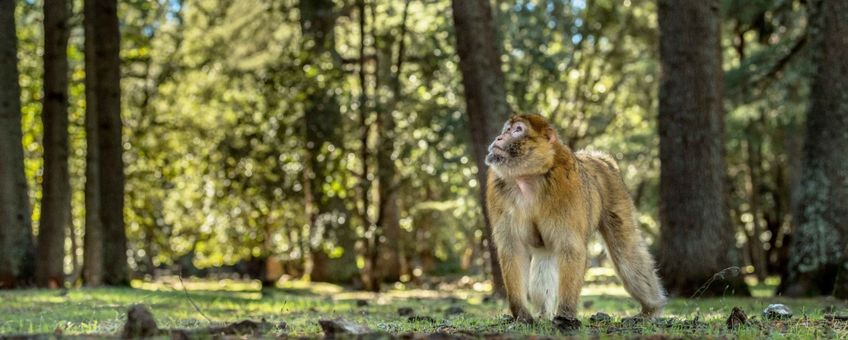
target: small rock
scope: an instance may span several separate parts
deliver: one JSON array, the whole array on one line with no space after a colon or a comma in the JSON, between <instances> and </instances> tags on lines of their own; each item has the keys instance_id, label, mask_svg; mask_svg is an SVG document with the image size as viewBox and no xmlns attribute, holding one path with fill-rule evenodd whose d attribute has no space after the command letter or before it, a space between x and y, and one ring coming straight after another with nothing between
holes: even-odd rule
<instances>
[{"instance_id":1,"label":"small rock","mask_svg":"<svg viewBox=\"0 0 848 340\"><path fill-rule=\"evenodd\" d=\"M456 315L465 313L464 309L458 306L452 306L448 308L447 308L445 312L445 315L448 316Z\"/></svg>"},{"instance_id":2,"label":"small rock","mask_svg":"<svg viewBox=\"0 0 848 340\"><path fill-rule=\"evenodd\" d=\"M568 332L572 331L577 330L582 326L582 324L579 319L569 316L556 316L553 320L553 326L558 329L562 332Z\"/></svg>"},{"instance_id":3,"label":"small rock","mask_svg":"<svg viewBox=\"0 0 848 340\"><path fill-rule=\"evenodd\" d=\"M436 323L436 320L430 316L412 315L413 316L409 316L407 320L410 322L419 322Z\"/></svg>"},{"instance_id":4,"label":"small rock","mask_svg":"<svg viewBox=\"0 0 848 340\"><path fill-rule=\"evenodd\" d=\"M736 329L741 326L745 325L747 322L747 316L742 309L738 307L734 307L731 313L726 322L728 329Z\"/></svg>"},{"instance_id":5,"label":"small rock","mask_svg":"<svg viewBox=\"0 0 848 340\"><path fill-rule=\"evenodd\" d=\"M323 319L319 320L319 324L324 332L326 337L331 338L339 336L362 335L372 333L372 332L368 327L362 326L341 318L331 320L329 319Z\"/></svg>"},{"instance_id":6,"label":"small rock","mask_svg":"<svg viewBox=\"0 0 848 340\"><path fill-rule=\"evenodd\" d=\"M594 305L594 301L590 300L587 300L583 302L583 307L584 309L588 309L592 307Z\"/></svg>"},{"instance_id":7,"label":"small rock","mask_svg":"<svg viewBox=\"0 0 848 340\"><path fill-rule=\"evenodd\" d=\"M261 334L268 325L264 322L259 323L249 320L244 320L239 322L233 323L223 327L209 327L209 334L237 335L254 335Z\"/></svg>"},{"instance_id":8,"label":"small rock","mask_svg":"<svg viewBox=\"0 0 848 340\"><path fill-rule=\"evenodd\" d=\"M123 338L139 338L155 336L158 332L158 328L152 313L142 304L131 305L128 310L127 315L127 322L125 323L122 335Z\"/></svg>"},{"instance_id":9,"label":"small rock","mask_svg":"<svg viewBox=\"0 0 848 340\"><path fill-rule=\"evenodd\" d=\"M398 308L397 312L399 316L410 316L414 314L414 309L413 309L409 307L400 307L402 308Z\"/></svg>"},{"instance_id":10,"label":"small rock","mask_svg":"<svg viewBox=\"0 0 848 340\"><path fill-rule=\"evenodd\" d=\"M369 305L369 302L367 300L363 300L359 299L361 300L356 300L356 306L359 307L364 307Z\"/></svg>"},{"instance_id":11,"label":"small rock","mask_svg":"<svg viewBox=\"0 0 848 340\"><path fill-rule=\"evenodd\" d=\"M132 306L128 309L127 316L127 320L122 333L122 338L138 338L151 337L157 335L158 331L158 327L152 314L144 305L137 304Z\"/></svg>"},{"instance_id":12,"label":"small rock","mask_svg":"<svg viewBox=\"0 0 848 340\"><path fill-rule=\"evenodd\" d=\"M639 315L635 316L622 318L621 322L622 326L629 327L634 327L640 325L649 321L648 319L642 316Z\"/></svg>"},{"instance_id":13,"label":"small rock","mask_svg":"<svg viewBox=\"0 0 848 340\"><path fill-rule=\"evenodd\" d=\"M278 329L281 330L287 330L287 323L284 321L280 321L277 326Z\"/></svg>"},{"instance_id":14,"label":"small rock","mask_svg":"<svg viewBox=\"0 0 848 340\"><path fill-rule=\"evenodd\" d=\"M780 304L771 304L766 308L765 308L763 312L763 316L767 319L773 320L778 319L788 319L792 317L792 313L790 309L786 305Z\"/></svg>"},{"instance_id":15,"label":"small rock","mask_svg":"<svg viewBox=\"0 0 848 340\"><path fill-rule=\"evenodd\" d=\"M591 325L592 324L601 324L610 323L612 320L611 316L607 314L602 312L598 312L591 316L589 320Z\"/></svg>"}]
</instances>

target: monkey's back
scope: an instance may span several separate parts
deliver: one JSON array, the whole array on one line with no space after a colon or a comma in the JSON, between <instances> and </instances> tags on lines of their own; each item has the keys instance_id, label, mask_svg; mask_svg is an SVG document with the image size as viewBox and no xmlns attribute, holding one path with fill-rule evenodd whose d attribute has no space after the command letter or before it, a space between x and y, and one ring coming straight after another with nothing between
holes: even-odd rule
<instances>
[{"instance_id":1,"label":"monkey's back","mask_svg":"<svg viewBox=\"0 0 848 340\"><path fill-rule=\"evenodd\" d=\"M603 152L592 150L579 150L575 155L583 185L589 187L587 190L596 191L602 208L601 210L607 210L614 206L621 205L632 205L632 202L623 179L618 163L608 154Z\"/></svg>"}]
</instances>

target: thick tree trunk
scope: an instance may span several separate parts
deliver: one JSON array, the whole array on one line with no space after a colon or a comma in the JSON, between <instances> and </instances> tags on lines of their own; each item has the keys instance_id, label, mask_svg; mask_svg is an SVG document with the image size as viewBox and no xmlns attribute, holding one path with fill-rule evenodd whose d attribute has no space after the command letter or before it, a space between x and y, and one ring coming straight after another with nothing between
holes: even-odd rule
<instances>
[{"instance_id":1,"label":"thick tree trunk","mask_svg":"<svg viewBox=\"0 0 848 340\"><path fill-rule=\"evenodd\" d=\"M100 208L94 211L87 211L87 222L92 221L93 236L102 238L100 244L102 264L102 283L109 285L129 285L126 236L124 225L124 175L122 129L120 97L120 35L116 0L85 1L86 53L86 64L87 78L86 85L93 88L86 92L88 102L93 104L93 116L87 118L87 133L95 129L91 124L96 124L96 132L94 136L88 136L88 142L96 141L87 147L90 153L96 144L96 152L87 158L96 162L88 165L87 176L98 175L96 182L91 182L91 190L97 190L98 199L91 193L92 202L87 202L87 208ZM95 229L98 216L100 224L100 236ZM87 200L89 197L89 182L94 178L87 178ZM92 265L91 273L97 273ZM86 251L91 247L86 244ZM88 234L85 241L89 241Z\"/></svg>"},{"instance_id":2,"label":"thick tree trunk","mask_svg":"<svg viewBox=\"0 0 848 340\"><path fill-rule=\"evenodd\" d=\"M792 235L791 252L787 276L779 289L783 294L792 296L829 294L834 291L843 296L848 295L848 287L834 287L838 271L848 271L844 245L848 240L848 186L848 130L848 74L848 8L848 2L840 0L816 0L809 3L810 15L809 38L813 64L816 68L812 80L810 104L806 125L807 137L804 148L799 199L794 214L795 228Z\"/></svg>"},{"instance_id":3,"label":"thick tree trunk","mask_svg":"<svg viewBox=\"0 0 848 340\"><path fill-rule=\"evenodd\" d=\"M724 172L722 133L722 83L723 75L721 63L719 1L675 0L659 0L660 51L662 71L660 92L659 121L661 173L660 182L661 205L660 209L661 231L659 250L660 266L659 271L670 294L676 296L738 294L750 294L737 270L723 270L738 265L733 226L729 222L723 186Z\"/></svg>"},{"instance_id":4,"label":"thick tree trunk","mask_svg":"<svg viewBox=\"0 0 848 340\"><path fill-rule=\"evenodd\" d=\"M15 19L15 0L0 0L0 289L11 288L32 284L34 272L34 248L32 234L31 215L27 184L24 171L24 162L22 142L20 88L18 81L17 56L17 43Z\"/></svg>"},{"instance_id":5,"label":"thick tree trunk","mask_svg":"<svg viewBox=\"0 0 848 340\"><path fill-rule=\"evenodd\" d=\"M460 64L466 101L466 105L474 155L477 167L477 181L480 187L479 203L483 209L484 225L484 237L488 250L496 295L504 295L503 283L496 248L491 237L491 227L485 202L486 180L487 167L484 163L488 145L494 139L509 116L510 109L506 101L504 78L500 61L501 54L489 0L453 0L452 5L457 43L457 51L460 58Z\"/></svg>"},{"instance_id":6,"label":"thick tree trunk","mask_svg":"<svg viewBox=\"0 0 848 340\"><path fill-rule=\"evenodd\" d=\"M58 288L64 285L65 230L70 228L71 215L71 192L68 165L69 148L68 143L68 70L67 48L70 29L69 25L70 3L64 0L56 0L44 2L44 65L43 86L44 90L42 118L44 130L44 168L41 213L38 238L36 282L40 287Z\"/></svg>"},{"instance_id":7,"label":"thick tree trunk","mask_svg":"<svg viewBox=\"0 0 848 340\"><path fill-rule=\"evenodd\" d=\"M96 75L97 56L95 52L96 29L95 16L93 12L95 8L94 1L84 1L85 59L85 68L86 72L85 83L86 110L85 117L86 147L85 213L85 224L83 240L83 281L85 285L95 287L102 284L103 272L103 230L101 214L100 171L100 161L97 98L97 82Z\"/></svg>"}]
</instances>

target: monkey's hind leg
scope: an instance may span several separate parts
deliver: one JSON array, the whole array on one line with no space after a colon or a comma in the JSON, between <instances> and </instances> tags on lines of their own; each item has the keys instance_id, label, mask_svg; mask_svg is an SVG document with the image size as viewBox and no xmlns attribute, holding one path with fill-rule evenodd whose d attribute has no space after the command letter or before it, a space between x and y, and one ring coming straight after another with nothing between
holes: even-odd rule
<instances>
[{"instance_id":1,"label":"monkey's hind leg","mask_svg":"<svg viewBox=\"0 0 848 340\"><path fill-rule=\"evenodd\" d=\"M655 270L654 260L647 250L635 225L635 220L632 210L632 206L625 206L605 212L600 225L600 231L606 243L608 252L615 266L617 272L629 294L641 304L642 309L640 316L652 318L660 315L666 302L666 296Z\"/></svg>"}]
</instances>

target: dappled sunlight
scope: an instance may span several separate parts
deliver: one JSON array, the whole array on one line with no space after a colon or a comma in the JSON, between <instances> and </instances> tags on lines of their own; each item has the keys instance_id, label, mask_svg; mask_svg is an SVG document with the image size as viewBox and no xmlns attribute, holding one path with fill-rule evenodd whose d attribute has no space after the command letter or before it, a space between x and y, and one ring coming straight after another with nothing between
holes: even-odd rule
<instances>
[{"instance_id":1,"label":"dappled sunlight","mask_svg":"<svg viewBox=\"0 0 848 340\"><path fill-rule=\"evenodd\" d=\"M181 290L185 289L190 290L227 291L233 292L248 291L258 291L261 287L261 282L254 280L235 280L229 279L215 280L192 278L186 278L180 279L179 276L165 276L153 281L132 280L131 287L148 290Z\"/></svg>"},{"instance_id":2,"label":"dappled sunlight","mask_svg":"<svg viewBox=\"0 0 848 340\"><path fill-rule=\"evenodd\" d=\"M116 337L154 319L159 326L134 334L197 338L238 337L333 338L332 321L346 332L400 338L437 337L734 338L848 338L848 212L843 205L848 193L848 81L847 0L676 1L573 0L0 0L0 240L0 340L12 334L43 338L90 335Z\"/></svg>"},{"instance_id":3,"label":"dappled sunlight","mask_svg":"<svg viewBox=\"0 0 848 340\"><path fill-rule=\"evenodd\" d=\"M378 330L397 333L412 332L433 332L439 327L448 327L456 331L503 332L518 334L556 334L556 330L544 322L535 326L505 324L499 321L508 311L505 301L487 299L491 292L464 288L441 290L406 287L393 287L381 293L353 291L337 285L299 281L282 282L276 287L262 291L258 281L184 279L186 292L176 280L169 278L155 282L134 282L135 288L117 288L79 289L64 291L38 290L0 291L0 334L49 333L59 328L66 334L116 334L124 323L126 310L131 304L144 303L152 312L162 328L196 328L229 323L245 319L266 320L274 324L284 320L288 325L287 334L291 336L317 336L321 331L317 319L342 317ZM784 324L788 332L804 333L809 327L803 325L803 316L820 321L826 310L848 312L848 306L844 301L822 298L813 299L716 297L695 299L671 299L663 316L680 320L698 319L706 324L708 334L720 335L730 309L735 306L742 308L751 317L758 317L769 303L785 303L802 319ZM639 304L627 295L620 285L590 282L583 289L579 314L585 325L593 314L600 312L610 314L615 322L639 312ZM411 308L415 315L427 316L437 320L436 324L424 321L410 321L398 315L398 308ZM643 331L683 334L690 332L685 325L663 328L647 325ZM445 314L449 307L460 307L463 313L453 316ZM848 329L834 327L834 334L848 335ZM282 334L282 330L275 328L270 334ZM752 335L760 334L750 329Z\"/></svg>"}]
</instances>

